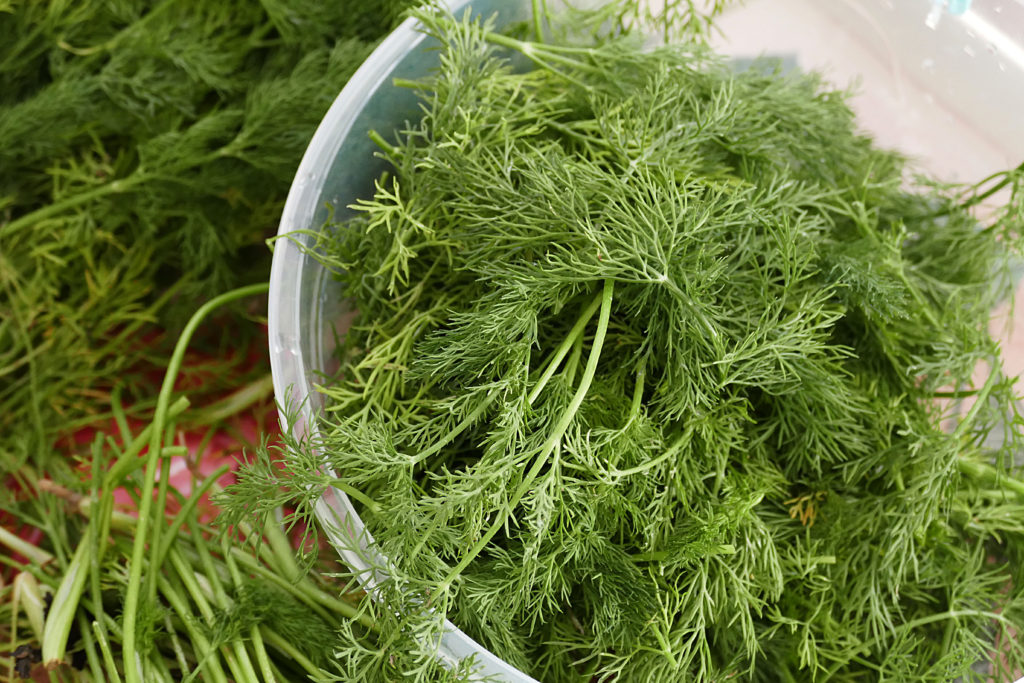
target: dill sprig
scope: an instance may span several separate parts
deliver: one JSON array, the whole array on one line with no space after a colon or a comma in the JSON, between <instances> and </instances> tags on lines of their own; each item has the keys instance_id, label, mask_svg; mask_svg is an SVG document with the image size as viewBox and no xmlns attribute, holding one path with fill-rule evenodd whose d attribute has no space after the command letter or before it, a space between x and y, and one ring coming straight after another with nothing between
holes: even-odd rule
<instances>
[{"instance_id":1,"label":"dill sprig","mask_svg":"<svg viewBox=\"0 0 1024 683\"><path fill-rule=\"evenodd\" d=\"M349 681L434 680L440 675L432 650L447 617L500 657L545 683L752 680L1002 680L1023 666L1024 588L1020 574L1024 488L1016 455L1024 443L1014 381L1001 370L999 344L988 329L991 309L1009 293L1024 219L1020 168L965 189L922 179L909 186L907 160L860 133L846 97L815 74L783 72L769 62L739 72L697 41L641 51L630 38L609 38L589 47L499 35L489 23L420 11L418 18L443 45L438 73L420 84L424 117L393 135L375 135L393 169L345 222L325 228L316 248L359 314L344 338L339 375L320 389L329 401L317 436L299 444L282 474L268 458L241 475L231 513L244 518L267 501L301 500L296 519L310 520L317 495L332 486L351 494L374 542L363 554L372 571L374 632L349 628L337 646ZM995 188L1013 187L1009 200L983 225L970 211ZM527 56L537 68L515 69L509 53Z\"/></svg>"}]
</instances>

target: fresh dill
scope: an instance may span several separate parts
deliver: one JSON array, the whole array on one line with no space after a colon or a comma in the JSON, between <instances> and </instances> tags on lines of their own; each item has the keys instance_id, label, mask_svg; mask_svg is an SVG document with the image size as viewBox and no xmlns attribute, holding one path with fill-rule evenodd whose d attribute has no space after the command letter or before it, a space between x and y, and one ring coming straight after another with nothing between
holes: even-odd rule
<instances>
[{"instance_id":1,"label":"fresh dill","mask_svg":"<svg viewBox=\"0 0 1024 683\"><path fill-rule=\"evenodd\" d=\"M351 74L396 21L409 0L381 0L326 3L243 0L199 4L177 0L52 3L17 0L0 8L0 464L10 472L26 463L44 467L55 442L91 422L109 418L110 393L121 384L129 411L141 415L178 330L198 304L232 286L265 280L270 258L263 240L274 232L296 165L319 120ZM240 341L233 335L212 335L205 345L225 357L218 372L230 375L229 345Z\"/></svg>"},{"instance_id":2,"label":"fresh dill","mask_svg":"<svg viewBox=\"0 0 1024 683\"><path fill-rule=\"evenodd\" d=\"M200 3L178 0L86 0L66 2L0 1L0 542L0 679L49 677L50 681L183 681L189 676L215 681L295 680L338 673L329 656L334 630L355 611L319 572L299 580L288 539L269 525L270 552L219 546L201 511L223 468L184 498L168 487L170 458L186 455L176 431L200 430L205 445L228 419L266 403L271 391L266 358L249 359L262 327L248 323L260 304L250 296L198 332L207 362L177 358L177 388L190 387L193 400L238 390L215 404L183 412L183 399L159 411L161 427L142 426L153 414L157 387L179 333L194 310L232 285L251 283L264 290L271 257L263 241L274 232L296 166L318 122L351 75L412 0L234 0ZM152 512L138 520L114 508L115 490ZM263 536L247 527L250 541Z\"/></svg>"},{"instance_id":3,"label":"fresh dill","mask_svg":"<svg viewBox=\"0 0 1024 683\"><path fill-rule=\"evenodd\" d=\"M416 15L443 44L438 72L421 84L423 120L375 136L393 168L351 218L322 232L316 247L359 313L344 339L339 375L321 389L330 401L317 438L291 443L283 465L265 457L242 475L228 504L237 518L301 497L297 518L310 519L317 495L332 485L350 494L375 541L365 560L380 572L364 609L378 628L349 627L336 647L347 681L436 680L432 646L446 617L503 659L544 683L711 681L1009 680L1024 664L1024 494L1016 457L1024 441L1013 379L1001 372L999 344L989 331L990 311L1007 295L1024 225L1024 171L1012 170L973 188L951 188L923 180L908 188L906 160L859 132L845 92L833 90L814 73L783 73L768 62L740 72L696 41L642 51L630 37L609 38L592 47L523 40L496 32L491 24L425 11ZM997 183L1012 190L1009 200L982 225L969 209ZM514 69L509 53L528 55L536 69Z\"/></svg>"}]
</instances>

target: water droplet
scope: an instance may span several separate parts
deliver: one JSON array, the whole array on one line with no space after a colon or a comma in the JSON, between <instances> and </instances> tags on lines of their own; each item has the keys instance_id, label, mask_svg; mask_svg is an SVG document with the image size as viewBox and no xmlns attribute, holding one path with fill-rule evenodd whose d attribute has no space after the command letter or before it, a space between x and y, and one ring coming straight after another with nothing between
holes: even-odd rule
<instances>
[{"instance_id":1,"label":"water droplet","mask_svg":"<svg viewBox=\"0 0 1024 683\"><path fill-rule=\"evenodd\" d=\"M1006 64L1001 61L998 63L998 67L1001 71L1005 72L1007 69Z\"/></svg>"},{"instance_id":2,"label":"water droplet","mask_svg":"<svg viewBox=\"0 0 1024 683\"><path fill-rule=\"evenodd\" d=\"M1003 9L1004 8L1000 5L994 8L994 12L997 13L1002 13Z\"/></svg>"},{"instance_id":3,"label":"water droplet","mask_svg":"<svg viewBox=\"0 0 1024 683\"><path fill-rule=\"evenodd\" d=\"M929 93L925 95L925 100L928 105L934 105L935 101L935 100L934 96L930 93Z\"/></svg>"},{"instance_id":4,"label":"water droplet","mask_svg":"<svg viewBox=\"0 0 1024 683\"><path fill-rule=\"evenodd\" d=\"M968 55L969 57L973 57L975 56L975 52L973 48L969 45L965 45L963 49L964 53Z\"/></svg>"},{"instance_id":5,"label":"water droplet","mask_svg":"<svg viewBox=\"0 0 1024 683\"><path fill-rule=\"evenodd\" d=\"M922 69L927 70L925 71L930 71L934 69L935 65L934 59L930 58L925 58L922 62Z\"/></svg>"},{"instance_id":6,"label":"water droplet","mask_svg":"<svg viewBox=\"0 0 1024 683\"><path fill-rule=\"evenodd\" d=\"M969 38L974 39L976 38L976 34L971 30L966 30L966 34Z\"/></svg>"},{"instance_id":7,"label":"water droplet","mask_svg":"<svg viewBox=\"0 0 1024 683\"><path fill-rule=\"evenodd\" d=\"M988 43L987 48L989 54L993 55L997 54L997 50L996 46L992 43Z\"/></svg>"}]
</instances>

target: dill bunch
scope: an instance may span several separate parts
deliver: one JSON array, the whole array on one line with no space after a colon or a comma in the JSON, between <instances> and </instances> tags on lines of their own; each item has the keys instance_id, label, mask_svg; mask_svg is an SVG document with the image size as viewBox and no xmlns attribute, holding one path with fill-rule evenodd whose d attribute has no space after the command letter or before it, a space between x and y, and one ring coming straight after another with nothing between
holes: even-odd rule
<instances>
[{"instance_id":1,"label":"dill bunch","mask_svg":"<svg viewBox=\"0 0 1024 683\"><path fill-rule=\"evenodd\" d=\"M6 470L44 461L58 437L109 414L110 389L120 382L127 398L145 402L152 375L165 365L174 333L198 304L227 287L265 280L270 261L263 239L272 234L294 170L313 130L341 87L409 2L398 0L329 3L240 0L199 4L177 0L55 3L24 1L8 2L0 13L0 417L0 452ZM213 335L206 347L217 349L223 335ZM241 310L223 322L233 329Z\"/></svg>"},{"instance_id":2,"label":"dill bunch","mask_svg":"<svg viewBox=\"0 0 1024 683\"><path fill-rule=\"evenodd\" d=\"M593 47L518 40L479 22L422 11L418 17L443 46L438 73L420 84L423 119L377 141L394 170L378 181L375 197L354 204L355 216L324 229L315 251L359 312L340 349L341 371L321 389L330 401L317 436L301 444L292 439L283 469L265 457L242 474L227 505L238 518L299 497L299 518L310 519L318 494L332 486L353 499L373 541L365 555L376 598L363 606L376 630L348 629L336 647L348 681L437 680L433 649L447 617L492 652L544 683L687 681L1007 680L1024 665L1024 576L1024 485L1016 457L1024 436L1013 379L1001 372L999 344L989 329L990 312L1008 293L1024 220L1024 173L1017 168L976 187L950 187L922 178L910 183L908 162L859 132L846 98L813 73L783 73L768 62L740 72L696 42L643 50L631 37L610 38ZM996 189L1010 188L1010 200L981 224L971 210ZM511 55L527 56L537 67L525 72L512 66Z\"/></svg>"}]
</instances>

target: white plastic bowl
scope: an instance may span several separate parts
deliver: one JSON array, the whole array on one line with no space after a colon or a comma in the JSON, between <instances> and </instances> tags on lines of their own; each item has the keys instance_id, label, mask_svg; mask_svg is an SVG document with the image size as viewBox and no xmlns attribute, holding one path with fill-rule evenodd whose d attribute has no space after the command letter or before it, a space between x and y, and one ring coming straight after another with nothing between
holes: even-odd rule
<instances>
[{"instance_id":1,"label":"white plastic bowl","mask_svg":"<svg viewBox=\"0 0 1024 683\"><path fill-rule=\"evenodd\" d=\"M881 144L900 149L918 159L920 167L948 180L976 180L1024 161L1024 0L976 1L974 8L956 17L945 9L943 0L752 0L723 18L719 49L743 58L769 54L793 57L802 69L822 69L837 86L859 77L862 95L853 102L864 127L874 133ZM309 144L288 197L279 230L280 236L296 230L320 231L327 218L329 205L340 218L357 198L370 196L375 178L385 169L366 133L373 128L387 133L418 116L414 93L391 85L392 77L413 78L425 75L438 61L412 21L406 21L377 48L340 93ZM324 402L313 386L336 368L332 356L337 331L343 333L349 311L325 270L290 240L277 241L270 282L269 320L271 364L277 401L291 410L281 412L283 426L300 438L315 430L315 416ZM367 571L367 535L358 515L345 494L332 490L318 504L317 515L344 562L357 571ZM453 625L438 645L438 656L451 663L475 653L482 673L515 683L534 680L489 653ZM530 0L447 0L456 12L470 5L480 14L497 13L499 25L528 18ZM1006 363L1009 373L1024 371L1024 357L1009 357ZM373 589L374 576L367 572L366 588ZM312 239L298 236L297 241L308 246ZM364 545L352 552L354 538Z\"/></svg>"}]
</instances>

